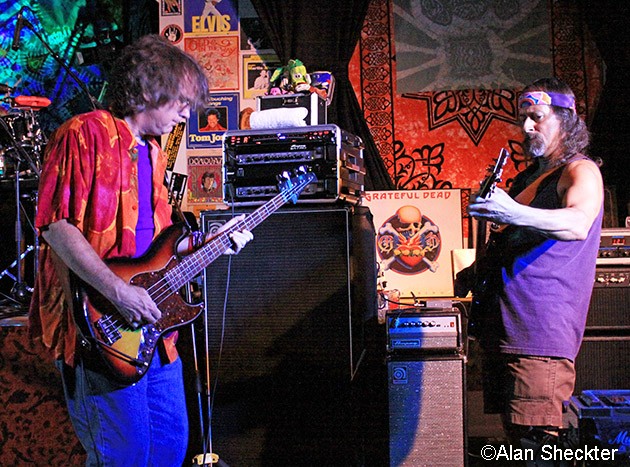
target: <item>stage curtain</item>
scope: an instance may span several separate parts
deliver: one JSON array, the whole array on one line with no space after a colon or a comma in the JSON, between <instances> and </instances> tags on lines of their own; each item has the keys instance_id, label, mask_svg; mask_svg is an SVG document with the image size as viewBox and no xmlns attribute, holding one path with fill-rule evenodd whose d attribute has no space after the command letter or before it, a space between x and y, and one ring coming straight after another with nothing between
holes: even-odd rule
<instances>
[{"instance_id":1,"label":"stage curtain","mask_svg":"<svg viewBox=\"0 0 630 467\"><path fill-rule=\"evenodd\" d=\"M370 0L324 0L316 2L308 2L297 0L251 0L261 20L266 32L280 60L284 65L290 59L300 59L306 66L308 72L324 70L332 72L336 80L336 87L333 101L328 110L328 122L336 124L341 128L362 138L365 144L364 159L366 170L365 190L378 190L395 189L366 123L348 75L348 65L358 41Z\"/></svg>"}]
</instances>

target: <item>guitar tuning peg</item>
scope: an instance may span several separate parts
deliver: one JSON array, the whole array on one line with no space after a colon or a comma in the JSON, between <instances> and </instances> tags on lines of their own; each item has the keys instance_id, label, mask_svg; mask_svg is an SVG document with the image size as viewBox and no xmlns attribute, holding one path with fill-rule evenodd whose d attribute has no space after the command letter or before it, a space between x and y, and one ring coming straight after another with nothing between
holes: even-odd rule
<instances>
[{"instance_id":1,"label":"guitar tuning peg","mask_svg":"<svg viewBox=\"0 0 630 467\"><path fill-rule=\"evenodd\" d=\"M294 169L293 170L293 175L295 176L299 176L307 173L306 167L304 166L299 166Z\"/></svg>"}]
</instances>

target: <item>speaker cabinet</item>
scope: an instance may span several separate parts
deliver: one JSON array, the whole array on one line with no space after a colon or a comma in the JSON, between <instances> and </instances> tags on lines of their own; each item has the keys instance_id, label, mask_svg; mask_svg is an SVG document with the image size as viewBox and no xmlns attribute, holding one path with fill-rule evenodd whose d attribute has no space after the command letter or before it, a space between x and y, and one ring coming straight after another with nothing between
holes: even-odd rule
<instances>
[{"instance_id":1,"label":"speaker cabinet","mask_svg":"<svg viewBox=\"0 0 630 467\"><path fill-rule=\"evenodd\" d=\"M630 365L630 336L593 336L585 335L578 355L575 362L576 368L576 386L573 394L577 394L586 389L630 389L630 373L628 369Z\"/></svg>"},{"instance_id":2,"label":"speaker cabinet","mask_svg":"<svg viewBox=\"0 0 630 467\"><path fill-rule=\"evenodd\" d=\"M427 356L414 360L398 360L392 357L388 362L389 394L389 437L390 466L435 466L454 467L466 465L465 406L465 358L460 356L447 357Z\"/></svg>"},{"instance_id":3,"label":"speaker cabinet","mask_svg":"<svg viewBox=\"0 0 630 467\"><path fill-rule=\"evenodd\" d=\"M574 393L579 394L582 390L597 389L630 389L630 373L626 370L630 364L630 267L597 267L595 281L586 326L585 335L576 362L576 385Z\"/></svg>"},{"instance_id":4,"label":"speaker cabinet","mask_svg":"<svg viewBox=\"0 0 630 467\"><path fill-rule=\"evenodd\" d=\"M207 312L207 351L212 374L213 389L212 434L214 451L231 466L280 465L329 465L352 460L357 442L353 422L359 402L354 396L353 380L359 369L364 353L363 322L376 314L376 276L374 252L374 233L368 210L316 205L309 207L284 208L272 214L254 230L254 239L239 255L219 258L204 273L204 293ZM232 213L212 211L201 214L204 231L211 231L226 222ZM251 214L251 208L242 208L233 214Z\"/></svg>"}]
</instances>

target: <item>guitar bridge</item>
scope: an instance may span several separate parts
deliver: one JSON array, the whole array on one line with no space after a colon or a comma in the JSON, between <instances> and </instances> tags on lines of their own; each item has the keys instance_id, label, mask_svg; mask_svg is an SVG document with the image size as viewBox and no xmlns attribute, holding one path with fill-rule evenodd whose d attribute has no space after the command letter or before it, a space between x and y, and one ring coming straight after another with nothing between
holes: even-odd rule
<instances>
[{"instance_id":1,"label":"guitar bridge","mask_svg":"<svg viewBox=\"0 0 630 467\"><path fill-rule=\"evenodd\" d=\"M104 342L108 345L112 345L122 337L121 333L118 329L115 323L112 322L111 316L103 317L95 322L96 326L99 330Z\"/></svg>"}]
</instances>

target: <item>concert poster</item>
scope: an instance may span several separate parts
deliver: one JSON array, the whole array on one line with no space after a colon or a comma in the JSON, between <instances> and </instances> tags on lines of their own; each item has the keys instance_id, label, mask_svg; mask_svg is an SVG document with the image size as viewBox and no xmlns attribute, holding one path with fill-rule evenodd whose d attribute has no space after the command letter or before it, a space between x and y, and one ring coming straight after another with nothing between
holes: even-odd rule
<instances>
[{"instance_id":1,"label":"concert poster","mask_svg":"<svg viewBox=\"0 0 630 467\"><path fill-rule=\"evenodd\" d=\"M386 290L398 290L401 298L428 297L453 297L453 279L452 251L462 249L463 241L461 189L446 189L442 190L377 191L366 191L361 204L370 207L377 236L375 241L376 255L382 282Z\"/></svg>"},{"instance_id":2,"label":"concert poster","mask_svg":"<svg viewBox=\"0 0 630 467\"><path fill-rule=\"evenodd\" d=\"M204 155L200 156L188 156L188 204L196 204L222 202L223 197L222 178L222 155Z\"/></svg>"},{"instance_id":3,"label":"concert poster","mask_svg":"<svg viewBox=\"0 0 630 467\"><path fill-rule=\"evenodd\" d=\"M186 34L203 35L210 35L237 34L239 21L237 11L236 0L184 0L185 15L184 24Z\"/></svg>"},{"instance_id":4,"label":"concert poster","mask_svg":"<svg viewBox=\"0 0 630 467\"><path fill-rule=\"evenodd\" d=\"M238 129L239 113L239 97L238 93L213 93L204 107L191 115L188 121L187 130L187 148L191 149L204 148L218 148L222 147L223 134L228 130Z\"/></svg>"},{"instance_id":5,"label":"concert poster","mask_svg":"<svg viewBox=\"0 0 630 467\"><path fill-rule=\"evenodd\" d=\"M238 36L200 36L198 37L185 37L184 42L184 50L193 56L203 68L208 79L210 91L239 90L239 63L240 59L239 55L238 40Z\"/></svg>"},{"instance_id":6,"label":"concert poster","mask_svg":"<svg viewBox=\"0 0 630 467\"><path fill-rule=\"evenodd\" d=\"M281 66L278 58L274 55L267 55L263 56L255 55L247 55L243 57L243 99L254 99L258 96L265 95L269 87L270 77L277 68Z\"/></svg>"}]
</instances>

